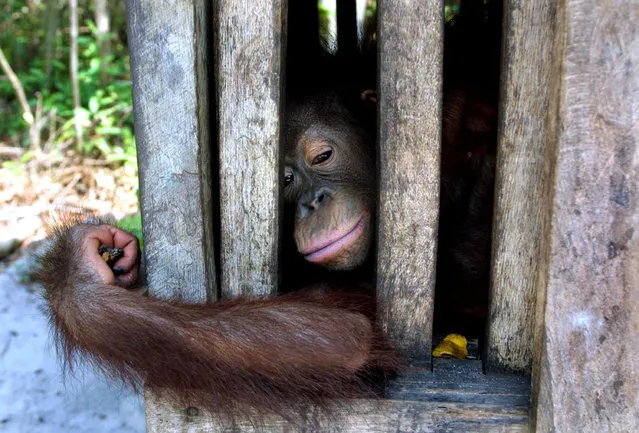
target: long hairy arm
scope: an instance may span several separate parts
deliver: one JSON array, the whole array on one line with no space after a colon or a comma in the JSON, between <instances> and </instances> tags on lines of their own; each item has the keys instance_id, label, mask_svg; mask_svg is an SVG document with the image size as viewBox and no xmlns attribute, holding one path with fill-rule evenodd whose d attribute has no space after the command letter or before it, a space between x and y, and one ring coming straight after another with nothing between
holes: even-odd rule
<instances>
[{"instance_id":1,"label":"long hairy arm","mask_svg":"<svg viewBox=\"0 0 639 433\"><path fill-rule=\"evenodd\" d=\"M346 293L309 292L257 300L230 300L204 304L161 301L126 289L136 281L138 269L137 241L131 234L99 222L59 226L53 234L51 247L39 260L41 266L35 277L44 287L50 318L60 350L69 368L79 355L110 375L138 388L141 384L160 389L189 404L198 404L218 413L241 413L250 408L262 412L293 414L307 404L327 405L333 398L345 398L371 393L368 378L371 371L391 372L398 366L395 352L371 319L373 308L373 297ZM97 252L100 245L121 248L125 254L115 264L116 276Z\"/></svg>"}]
</instances>

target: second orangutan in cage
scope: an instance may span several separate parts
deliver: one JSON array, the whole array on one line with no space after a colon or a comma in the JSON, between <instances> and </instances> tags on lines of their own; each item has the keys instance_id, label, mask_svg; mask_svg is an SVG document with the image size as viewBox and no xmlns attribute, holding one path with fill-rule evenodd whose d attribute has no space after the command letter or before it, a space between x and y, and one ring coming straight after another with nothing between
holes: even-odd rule
<instances>
[{"instance_id":1,"label":"second orangutan in cage","mask_svg":"<svg viewBox=\"0 0 639 433\"><path fill-rule=\"evenodd\" d=\"M376 180L375 151L375 112L367 80L335 79L324 64L335 65L324 59L312 66L301 60L302 69L323 72L306 78L307 88L288 88L284 127L285 269L286 290L297 287L300 282L325 282L322 287L259 300L235 299L199 305L180 302L169 302L142 296L129 289L136 285L139 257L137 238L100 220L66 224L55 229L50 249L43 255L36 279L44 285L51 316L64 357L71 363L78 354L127 383L171 390L171 395L219 413L234 413L251 407L261 413L296 414L305 404L325 405L333 399L372 394L371 373L392 373L399 367L398 357L375 321L373 294L343 289L350 282L372 282L372 256L375 234ZM496 99L467 86L450 71L460 65L447 61L443 115L442 183L439 276L451 275L449 280L438 279L438 296L442 309L436 313L437 324L447 324L447 318L459 313L464 325L480 334L476 320L485 315L486 294L475 287L487 278L490 241ZM103 246L120 249L122 255L110 267L100 253ZM298 263L313 264L299 273ZM299 72L289 65L289 78ZM339 290L331 289L333 280L339 281Z\"/></svg>"}]
</instances>

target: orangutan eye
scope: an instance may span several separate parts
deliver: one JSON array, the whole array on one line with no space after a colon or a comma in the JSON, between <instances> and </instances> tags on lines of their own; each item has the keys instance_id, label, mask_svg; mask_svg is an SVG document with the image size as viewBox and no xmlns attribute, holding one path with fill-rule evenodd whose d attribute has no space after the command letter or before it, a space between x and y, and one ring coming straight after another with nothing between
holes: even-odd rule
<instances>
[{"instance_id":1,"label":"orangutan eye","mask_svg":"<svg viewBox=\"0 0 639 433\"><path fill-rule=\"evenodd\" d=\"M328 150L318 155L312 160L311 165L315 165L320 164L330 159L332 155L332 150Z\"/></svg>"},{"instance_id":2,"label":"orangutan eye","mask_svg":"<svg viewBox=\"0 0 639 433\"><path fill-rule=\"evenodd\" d=\"M293 182L294 178L293 174L291 173L289 173L285 175L285 186L287 186L291 183Z\"/></svg>"}]
</instances>

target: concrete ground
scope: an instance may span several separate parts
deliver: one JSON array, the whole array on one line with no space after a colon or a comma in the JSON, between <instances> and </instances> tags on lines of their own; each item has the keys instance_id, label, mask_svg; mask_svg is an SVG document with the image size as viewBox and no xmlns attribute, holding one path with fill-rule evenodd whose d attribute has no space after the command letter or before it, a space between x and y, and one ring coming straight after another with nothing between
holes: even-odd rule
<instances>
[{"instance_id":1,"label":"concrete ground","mask_svg":"<svg viewBox=\"0 0 639 433\"><path fill-rule=\"evenodd\" d=\"M27 258L21 258L0 274L0 433L73 433L80 432L103 433L136 433L145 431L144 412L142 398L104 379L97 373L86 367L72 376L63 377L60 363L57 358L46 318L42 312L43 303L38 286L25 284L21 282L30 265Z\"/></svg>"}]
</instances>

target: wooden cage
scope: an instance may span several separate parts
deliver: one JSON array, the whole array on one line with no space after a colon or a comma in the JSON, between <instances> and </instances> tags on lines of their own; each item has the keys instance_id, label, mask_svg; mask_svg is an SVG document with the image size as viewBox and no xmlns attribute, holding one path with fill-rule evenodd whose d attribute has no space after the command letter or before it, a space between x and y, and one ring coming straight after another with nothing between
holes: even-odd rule
<instances>
[{"instance_id":1,"label":"wooden cage","mask_svg":"<svg viewBox=\"0 0 639 433\"><path fill-rule=\"evenodd\" d=\"M391 385L386 399L356 401L345 414L327 420L309 409L307 431L357 432L424 431L634 431L639 424L639 206L639 3L632 0L505 0L499 131L490 305L485 375L479 362L430 361L438 213L442 76L443 12L442 1L383 0L378 3L379 67L379 177L377 287L380 321L405 356L418 362ZM279 153L287 0L127 0L147 270L151 295L201 301L244 294L268 294L278 288L278 262L281 164ZM177 407L146 392L147 422L149 432L257 429L250 425L225 426L196 408ZM291 431L296 428L274 419L265 431ZM260 159L250 157L259 149Z\"/></svg>"}]
</instances>

